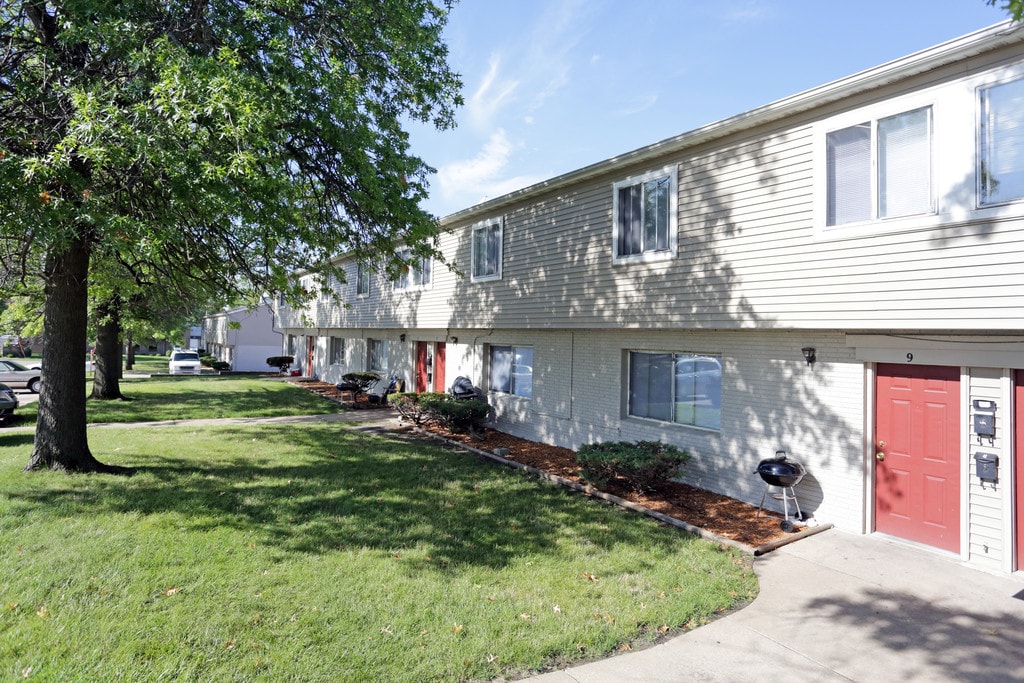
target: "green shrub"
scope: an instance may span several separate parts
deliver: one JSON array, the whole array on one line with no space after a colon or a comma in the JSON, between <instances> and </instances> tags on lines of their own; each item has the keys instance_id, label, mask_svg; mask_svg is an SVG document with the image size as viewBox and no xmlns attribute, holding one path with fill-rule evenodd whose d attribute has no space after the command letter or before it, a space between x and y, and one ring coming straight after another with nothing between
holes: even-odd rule
<instances>
[{"instance_id":1,"label":"green shrub","mask_svg":"<svg viewBox=\"0 0 1024 683\"><path fill-rule=\"evenodd\" d=\"M449 394L441 392L427 392L419 394L416 399L404 398L410 394L400 394L392 403L403 417L407 416L401 411L408 410L411 419L417 424L435 423L454 433L468 431L475 432L483 429L490 411L490 406L486 401L474 400L459 400Z\"/></svg>"},{"instance_id":2,"label":"green shrub","mask_svg":"<svg viewBox=\"0 0 1024 683\"><path fill-rule=\"evenodd\" d=\"M587 444L580 447L576 458L581 467L580 476L595 486L601 487L617 477L623 478L638 492L652 491L659 484L677 475L680 468L690 457L689 453L672 445L651 441L622 442Z\"/></svg>"},{"instance_id":3,"label":"green shrub","mask_svg":"<svg viewBox=\"0 0 1024 683\"><path fill-rule=\"evenodd\" d=\"M212 362L211 367L216 371L225 371L230 370L230 363L223 361L216 360Z\"/></svg>"},{"instance_id":4,"label":"green shrub","mask_svg":"<svg viewBox=\"0 0 1024 683\"><path fill-rule=\"evenodd\" d=\"M432 410L431 406L436 403L436 396L444 397L446 394L430 393L419 394L410 392L411 393L394 393L389 395L388 400L390 405L395 408L401 417L417 426L422 426L436 420L436 411ZM426 402L422 399L427 396Z\"/></svg>"}]
</instances>

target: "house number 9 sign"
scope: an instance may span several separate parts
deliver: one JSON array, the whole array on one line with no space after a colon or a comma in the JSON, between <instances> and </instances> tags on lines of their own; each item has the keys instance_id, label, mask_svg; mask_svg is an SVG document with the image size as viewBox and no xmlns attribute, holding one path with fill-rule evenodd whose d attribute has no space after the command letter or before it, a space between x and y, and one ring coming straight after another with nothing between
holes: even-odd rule
<instances>
[{"instance_id":1,"label":"house number 9 sign","mask_svg":"<svg viewBox=\"0 0 1024 683\"><path fill-rule=\"evenodd\" d=\"M908 363L912 362L914 357L913 354L908 352L906 355L906 359Z\"/></svg>"}]
</instances>

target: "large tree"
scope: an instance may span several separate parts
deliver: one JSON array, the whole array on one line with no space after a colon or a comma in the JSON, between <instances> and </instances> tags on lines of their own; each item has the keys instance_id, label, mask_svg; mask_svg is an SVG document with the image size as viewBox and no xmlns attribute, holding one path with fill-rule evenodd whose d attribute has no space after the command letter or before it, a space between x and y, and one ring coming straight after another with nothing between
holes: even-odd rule
<instances>
[{"instance_id":1,"label":"large tree","mask_svg":"<svg viewBox=\"0 0 1024 683\"><path fill-rule=\"evenodd\" d=\"M158 266L177 268L218 283L249 282L256 290L287 291L290 271L328 271L331 258L345 251L367 258L390 258L400 242L431 251L438 224L420 208L430 167L410 152L403 120L427 121L441 128L451 126L461 83L449 69L441 32L451 3L428 0L12 0L0 3L0 204L0 238L28 256L3 264L7 269L26 268L44 281L45 374L34 447L27 468L107 471L91 454L86 438L84 365L88 292L92 254L142 253Z\"/></svg>"}]
</instances>

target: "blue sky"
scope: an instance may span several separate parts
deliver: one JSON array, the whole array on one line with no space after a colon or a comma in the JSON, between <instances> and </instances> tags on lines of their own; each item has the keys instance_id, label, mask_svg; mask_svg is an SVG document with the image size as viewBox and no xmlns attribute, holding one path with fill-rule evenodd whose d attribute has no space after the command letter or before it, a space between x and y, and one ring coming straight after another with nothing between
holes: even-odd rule
<instances>
[{"instance_id":1,"label":"blue sky","mask_svg":"<svg viewBox=\"0 0 1024 683\"><path fill-rule=\"evenodd\" d=\"M452 67L463 76L465 105L458 112L458 128L440 132L428 127L410 126L412 151L438 170L425 209L442 217L480 202L769 103L935 45L1005 20L1005 13L981 0L580 0L461 0L452 10L445 33Z\"/></svg>"}]
</instances>

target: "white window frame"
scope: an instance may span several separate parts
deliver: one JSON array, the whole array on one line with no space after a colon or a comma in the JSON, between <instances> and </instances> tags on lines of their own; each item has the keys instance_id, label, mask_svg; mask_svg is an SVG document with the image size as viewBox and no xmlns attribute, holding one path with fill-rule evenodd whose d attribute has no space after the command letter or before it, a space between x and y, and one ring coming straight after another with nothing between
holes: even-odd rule
<instances>
[{"instance_id":1,"label":"white window frame","mask_svg":"<svg viewBox=\"0 0 1024 683\"><path fill-rule=\"evenodd\" d=\"M363 262L357 262L356 267L356 292L357 298L367 298L370 294L370 272Z\"/></svg>"},{"instance_id":2,"label":"white window frame","mask_svg":"<svg viewBox=\"0 0 1024 683\"><path fill-rule=\"evenodd\" d=\"M977 138L977 159L975 171L976 177L977 207L981 209L986 209L1024 202L1024 190L1016 196L1003 199L996 197L985 199L985 184L982 166L986 160L985 155L986 146L985 135L985 112L983 106L983 97L985 92L1003 86L1018 83L1024 86L1024 74L1019 66L1016 69L1000 73L999 77L989 82L983 83L978 85L975 92L975 100L977 108L976 134Z\"/></svg>"},{"instance_id":3,"label":"white window frame","mask_svg":"<svg viewBox=\"0 0 1024 683\"><path fill-rule=\"evenodd\" d=\"M389 344L387 339L371 338L367 338L367 367L369 371L381 373L386 375L389 370Z\"/></svg>"},{"instance_id":4,"label":"white window frame","mask_svg":"<svg viewBox=\"0 0 1024 683\"><path fill-rule=\"evenodd\" d=\"M498 280L502 279L503 263L504 217L499 217L479 222L472 226L470 233L471 237L471 262L470 266L471 282L482 282ZM477 270L478 259L480 255L477 248L477 234L481 232L485 233L496 228L497 230L497 245L496 272L478 275Z\"/></svg>"},{"instance_id":5,"label":"white window frame","mask_svg":"<svg viewBox=\"0 0 1024 683\"><path fill-rule=\"evenodd\" d=\"M930 101L914 106L904 107L893 106L886 110L862 110L861 119L848 122L844 120L824 131L824 155L822 165L826 193L822 199L825 208L824 225L826 230L840 229L881 222L894 221L923 216L933 216L937 214L936 174L936 105ZM880 148L879 135L880 123L904 115L912 114L920 111L927 111L928 133L928 205L925 209L888 216L882 216L882 160L879 153ZM866 125L868 134L868 175L867 188L868 216L863 219L830 224L829 185L830 167L828 161L828 140L830 136L845 130Z\"/></svg>"},{"instance_id":6,"label":"white window frame","mask_svg":"<svg viewBox=\"0 0 1024 683\"><path fill-rule=\"evenodd\" d=\"M345 365L346 349L345 339L341 337L330 336L328 344L329 364L334 365Z\"/></svg>"},{"instance_id":7,"label":"white window frame","mask_svg":"<svg viewBox=\"0 0 1024 683\"><path fill-rule=\"evenodd\" d=\"M624 415L631 419L646 420L688 428L720 432L722 416L722 392L724 381L723 357L719 354L711 353L640 349L628 349L624 351L625 377L625 392L623 398ZM633 412L633 398L635 393L633 385L634 371L633 362L634 354L670 356L674 375L668 382L669 392L667 403L671 412L669 420L650 416L650 410L645 414L637 414ZM679 362L691 360L695 362L712 359L717 361L719 372L718 386L714 387L710 395L703 395L703 400L710 402L711 413L717 412L717 418L713 424L697 423L697 407L695 401L677 401L678 378L676 367ZM680 420L680 410L684 410L687 405L693 405L694 421Z\"/></svg>"},{"instance_id":8,"label":"white window frame","mask_svg":"<svg viewBox=\"0 0 1024 683\"><path fill-rule=\"evenodd\" d=\"M411 291L429 289L432 284L432 257L415 257L410 248L404 247L397 251L397 257L407 264L407 268L395 281L395 289L402 291Z\"/></svg>"},{"instance_id":9,"label":"white window frame","mask_svg":"<svg viewBox=\"0 0 1024 683\"><path fill-rule=\"evenodd\" d=\"M534 353L534 347L529 345L490 344L487 351L488 370L487 383L489 392L505 394L531 400L533 396L534 365L521 364L517 362L522 355L522 351L529 349L530 362L535 364ZM507 351L510 359L509 372L506 385L503 381L500 386L496 386L494 374L495 367L494 360L494 353L500 350ZM521 382L516 381L517 376L524 373L515 373L517 367L529 367L529 386L524 388Z\"/></svg>"},{"instance_id":10,"label":"white window frame","mask_svg":"<svg viewBox=\"0 0 1024 683\"><path fill-rule=\"evenodd\" d=\"M613 264L628 264L669 260L677 256L678 244L678 170L677 165L670 165L663 168L616 182L612 184L613 198L612 221L612 244ZM638 185L643 185L664 178L668 178L667 235L667 244L665 249L646 249L636 254L619 254L619 245L622 228L619 221L620 203L619 197L621 189Z\"/></svg>"}]
</instances>

